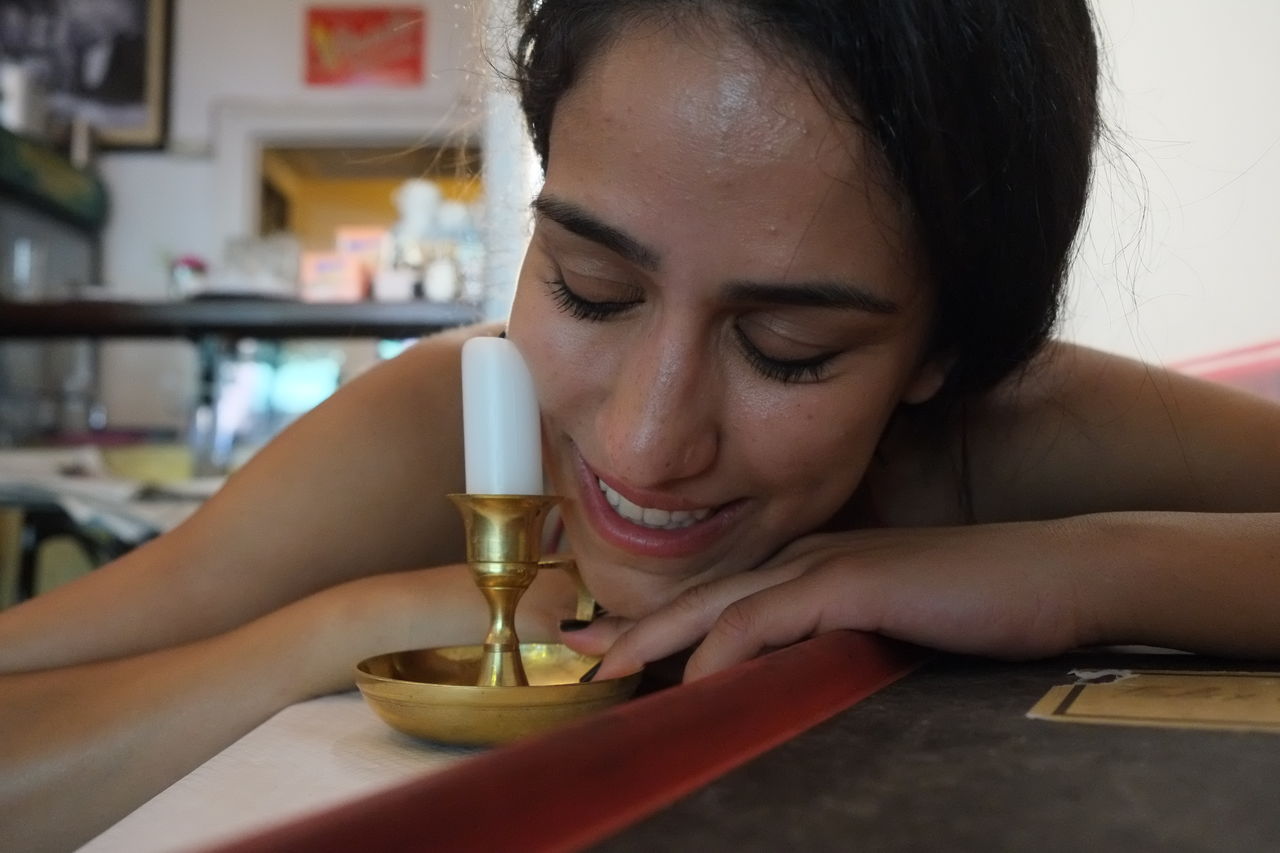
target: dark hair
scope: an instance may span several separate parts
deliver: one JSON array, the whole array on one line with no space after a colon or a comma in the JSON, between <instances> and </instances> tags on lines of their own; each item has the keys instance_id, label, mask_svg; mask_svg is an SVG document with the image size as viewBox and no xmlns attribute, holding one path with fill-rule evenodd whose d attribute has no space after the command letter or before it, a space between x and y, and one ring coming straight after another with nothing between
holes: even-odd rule
<instances>
[{"instance_id":1,"label":"dark hair","mask_svg":"<svg viewBox=\"0 0 1280 853\"><path fill-rule=\"evenodd\" d=\"M514 53L514 76L535 148L545 169L555 107L592 61L630 23L642 18L696 15L735 22L752 42L800 65L835 98L843 117L861 125L881 150L888 172L909 204L909 213L937 292L934 350L954 358L941 398L953 400L989 388L1024 363L1047 338L1057 318L1068 260L1085 205L1093 146L1097 136L1097 56L1092 17L1083 0L519 0L521 34Z\"/></svg>"}]
</instances>

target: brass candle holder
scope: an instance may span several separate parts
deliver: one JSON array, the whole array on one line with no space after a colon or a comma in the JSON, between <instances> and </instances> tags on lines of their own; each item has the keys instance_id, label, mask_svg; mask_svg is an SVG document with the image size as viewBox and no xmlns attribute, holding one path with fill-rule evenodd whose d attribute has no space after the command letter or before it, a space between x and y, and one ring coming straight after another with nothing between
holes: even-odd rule
<instances>
[{"instance_id":1,"label":"brass candle holder","mask_svg":"<svg viewBox=\"0 0 1280 853\"><path fill-rule=\"evenodd\" d=\"M537 574L541 557L540 539L547 513L559 501L559 497L455 494L449 496L462 514L467 546L467 559L475 582L489 604L490 623L484 646L479 686L529 686L523 665L514 620L517 604Z\"/></svg>"},{"instance_id":2,"label":"brass candle holder","mask_svg":"<svg viewBox=\"0 0 1280 853\"><path fill-rule=\"evenodd\" d=\"M592 607L571 560L543 560L541 552L541 534L548 511L560 500L555 496L450 494L462 516L466 533L467 559L474 581L490 607L489 628L483 645L446 647L399 652L370 658L357 664L356 683L368 703L381 718L398 731L443 742L471 744L497 743L535 732L627 699L635 690L640 675L581 683L580 678L597 662L560 644L520 644L515 625L517 604L541 568L569 570L580 588L578 618L590 618Z\"/></svg>"}]
</instances>

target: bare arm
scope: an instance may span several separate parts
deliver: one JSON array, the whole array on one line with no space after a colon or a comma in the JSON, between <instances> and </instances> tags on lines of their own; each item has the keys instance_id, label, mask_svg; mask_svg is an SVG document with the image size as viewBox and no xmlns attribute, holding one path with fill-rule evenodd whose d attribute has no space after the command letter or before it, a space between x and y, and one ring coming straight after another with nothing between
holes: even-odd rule
<instances>
[{"instance_id":1,"label":"bare arm","mask_svg":"<svg viewBox=\"0 0 1280 853\"><path fill-rule=\"evenodd\" d=\"M1280 598L1280 404L1246 393L1134 361L1065 344L1052 345L1024 379L995 394L972 426L976 512L1000 519L1072 517L1069 527L1084 551L1071 568L1078 588L1082 643L1143 643L1232 656L1280 659L1280 624L1275 620L1273 603Z\"/></svg>"},{"instance_id":2,"label":"bare arm","mask_svg":"<svg viewBox=\"0 0 1280 853\"><path fill-rule=\"evenodd\" d=\"M1108 511L1171 510L1222 512L1280 511L1280 405L1255 396L1142 363L1064 343L1052 343L1027 370L966 407L963 418L941 432L930 424L916 427L910 413L887 439L881 461L868 475L883 521L894 526L921 526L1057 518ZM967 517L959 497L967 488L972 499L972 517Z\"/></svg>"},{"instance_id":3,"label":"bare arm","mask_svg":"<svg viewBox=\"0 0 1280 853\"><path fill-rule=\"evenodd\" d=\"M350 687L356 661L393 650L480 641L484 633L486 608L464 565L367 577L324 590L225 633L136 656L57 669L0 676L0 812L22 818L0 821L0 850L67 850L87 840L279 709L312 696ZM521 610L520 631L530 639L551 637L554 603L571 601L568 583L559 573L546 573L531 588L532 606Z\"/></svg>"},{"instance_id":4,"label":"bare arm","mask_svg":"<svg viewBox=\"0 0 1280 853\"><path fill-rule=\"evenodd\" d=\"M1280 599L1280 513L1189 513L1133 512L1081 517L1070 522L1079 526L1078 541L1088 548L1089 561L1076 566L1076 583L1078 588L1081 642L1093 644L1146 644L1230 657L1280 660L1280 625L1276 618L1275 602Z\"/></svg>"},{"instance_id":5,"label":"bare arm","mask_svg":"<svg viewBox=\"0 0 1280 853\"><path fill-rule=\"evenodd\" d=\"M1161 510L1200 512L1280 512L1280 405L1246 393L1139 362L1059 342L1050 346L1023 378L1009 382L974 410L968 428L975 510L979 521L1052 518L1110 511Z\"/></svg>"}]
</instances>

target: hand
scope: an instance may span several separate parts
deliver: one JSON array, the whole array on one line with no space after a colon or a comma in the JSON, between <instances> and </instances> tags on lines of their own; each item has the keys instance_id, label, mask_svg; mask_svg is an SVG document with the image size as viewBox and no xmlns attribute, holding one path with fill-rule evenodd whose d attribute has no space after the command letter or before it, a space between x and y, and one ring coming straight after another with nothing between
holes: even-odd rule
<instances>
[{"instance_id":1,"label":"hand","mask_svg":"<svg viewBox=\"0 0 1280 853\"><path fill-rule=\"evenodd\" d=\"M685 680L693 680L775 648L835 629L865 630L948 651L1006 658L1030 658L1063 652L1087 641L1081 634L1079 545L1082 532L1075 520L937 528L876 530L810 535L797 540L758 568L688 589L668 605L635 622L605 616L582 630L562 632L563 641L584 654L605 655L596 678L619 677L699 642L685 670Z\"/></svg>"}]
</instances>

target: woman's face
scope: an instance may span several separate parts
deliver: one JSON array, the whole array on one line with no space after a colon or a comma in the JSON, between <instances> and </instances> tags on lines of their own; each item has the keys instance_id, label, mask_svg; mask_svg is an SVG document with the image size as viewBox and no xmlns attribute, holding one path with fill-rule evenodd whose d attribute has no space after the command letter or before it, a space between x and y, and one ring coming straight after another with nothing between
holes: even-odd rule
<instances>
[{"instance_id":1,"label":"woman's face","mask_svg":"<svg viewBox=\"0 0 1280 853\"><path fill-rule=\"evenodd\" d=\"M942 378L938 368L923 357L933 302L914 258L905 220L855 126L834 119L806 82L739 42L637 26L594 62L556 109L545 185L535 203L536 225L510 320L510 334L530 364L542 409L547 470L556 493L562 495L566 529L588 586L603 605L619 615L642 616L693 584L756 567L782 546L828 520L854 493L894 407L930 397Z\"/></svg>"}]
</instances>

